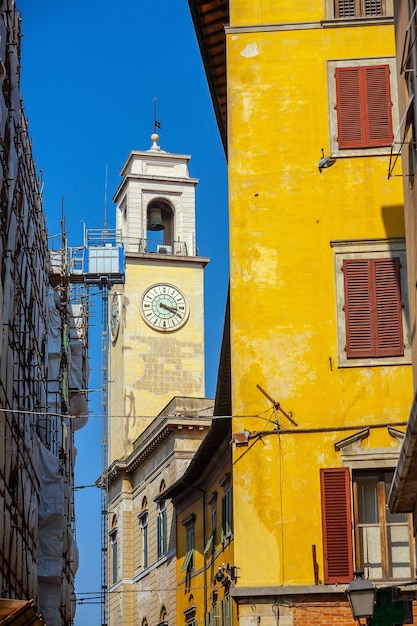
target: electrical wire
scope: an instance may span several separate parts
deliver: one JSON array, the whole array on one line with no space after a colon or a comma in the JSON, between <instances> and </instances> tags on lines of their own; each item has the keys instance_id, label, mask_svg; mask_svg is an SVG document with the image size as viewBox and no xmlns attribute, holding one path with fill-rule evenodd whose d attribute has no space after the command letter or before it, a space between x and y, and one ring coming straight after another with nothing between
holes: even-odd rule
<instances>
[{"instance_id":1,"label":"electrical wire","mask_svg":"<svg viewBox=\"0 0 417 626\"><path fill-rule=\"evenodd\" d=\"M292 602L288 600L278 601L275 599L273 607L294 608L313 614L331 616L335 617L336 611L323 610L317 606L316 602L311 601L308 603ZM98 592L77 592L76 605L96 604L100 604ZM183 588L178 587L172 588L164 588L142 589L139 591L149 593L174 592L182 592ZM138 589L121 589L110 591L106 593L116 595L137 594ZM334 609L339 609L348 608L348 601L347 600L338 600L333 603ZM191 591L208 590L213 589L214 586L198 587L193 586Z\"/></svg>"},{"instance_id":2,"label":"electrical wire","mask_svg":"<svg viewBox=\"0 0 417 626\"><path fill-rule=\"evenodd\" d=\"M266 413L270 413L274 409L269 409L259 414L209 416L199 415L194 416L172 415L109 415L109 420L120 419L131 419L135 420L142 419L156 420L179 419L207 419L213 421L234 419L239 420L260 419L275 426L269 431L272 433L279 431L271 420L271 417L262 417ZM401 426L407 426L407 421L393 422L371 424L354 424L350 425L318 428L299 428L289 429L279 428L280 434L299 434L312 433L333 432L357 430L362 430L366 428L372 429ZM106 415L98 413L93 413L78 415L74 415L45 411L0 408L0 412L32 416L34 415L46 417L59 417L67 419L103 419ZM207 407L204 411L214 407ZM264 430L261 434L265 434Z\"/></svg>"},{"instance_id":3,"label":"electrical wire","mask_svg":"<svg viewBox=\"0 0 417 626\"><path fill-rule=\"evenodd\" d=\"M262 414L234 415L211 416L199 415L198 414L194 416L172 415L110 415L109 419L158 419L163 420L168 418L175 419L208 419L212 420L227 419L233 419L256 418L269 422L271 419L262 417ZM55 412L18 409L14 409L0 408L0 412L42 416L58 417L74 419L83 418L102 418L106 416L104 414L96 413L77 415L66 414ZM205 411L215 408L211 406L200 410Z\"/></svg>"}]
</instances>

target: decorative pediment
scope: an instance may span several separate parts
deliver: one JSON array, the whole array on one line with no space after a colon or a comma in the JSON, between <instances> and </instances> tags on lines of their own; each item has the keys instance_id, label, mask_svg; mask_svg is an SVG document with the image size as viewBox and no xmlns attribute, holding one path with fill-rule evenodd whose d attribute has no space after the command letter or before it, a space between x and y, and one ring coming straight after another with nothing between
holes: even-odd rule
<instances>
[{"instance_id":1,"label":"decorative pediment","mask_svg":"<svg viewBox=\"0 0 417 626\"><path fill-rule=\"evenodd\" d=\"M361 441L369 436L369 432L370 432L369 428L366 428L335 443L334 446L336 450L341 450L354 445Z\"/></svg>"},{"instance_id":2,"label":"decorative pediment","mask_svg":"<svg viewBox=\"0 0 417 626\"><path fill-rule=\"evenodd\" d=\"M385 467L390 468L395 467L400 453L402 443L405 433L388 425L387 431L397 442L396 447L382 448L367 448L362 445L362 441L370 436L370 428L363 429L345 438L334 443L335 449L341 453L341 458L342 466L360 469L366 469L381 468Z\"/></svg>"}]
</instances>

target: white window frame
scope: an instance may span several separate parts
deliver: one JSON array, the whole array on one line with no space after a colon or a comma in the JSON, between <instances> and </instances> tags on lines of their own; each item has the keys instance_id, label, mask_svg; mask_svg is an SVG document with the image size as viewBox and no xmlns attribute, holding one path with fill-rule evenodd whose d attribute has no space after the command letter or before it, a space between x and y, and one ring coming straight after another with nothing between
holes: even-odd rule
<instances>
[{"instance_id":1,"label":"white window frame","mask_svg":"<svg viewBox=\"0 0 417 626\"><path fill-rule=\"evenodd\" d=\"M118 559L119 561L118 546L118 533L117 528L112 529L109 535L111 547L111 565L112 577L111 586L117 583L119 579L119 566Z\"/></svg>"},{"instance_id":2,"label":"white window frame","mask_svg":"<svg viewBox=\"0 0 417 626\"><path fill-rule=\"evenodd\" d=\"M386 487L383 492L379 487L380 483L386 486L393 484L385 482L386 474L394 474L395 468L386 468L380 469L376 467L371 470L362 470L356 469L351 471L351 476L353 496L354 524L355 546L356 567L364 570L366 578L374 580L410 579L412 575L413 565L412 561L413 557L412 520L411 514L397 514L383 515L388 508ZM378 508L383 516L371 522L359 519L360 505L359 506L360 492L359 486L365 484L367 472L369 474L368 479L376 482L374 493L378 503ZM400 577L389 571L393 560L397 574L399 569L403 569L398 561L394 559L396 548L395 543L390 536L390 530L401 528L406 530L408 544L407 546L410 560L408 570ZM372 563L372 556L367 563L367 556L361 551L372 542L372 534L376 534L380 540L379 551L380 561ZM401 520L402 516L406 519Z\"/></svg>"},{"instance_id":3,"label":"white window frame","mask_svg":"<svg viewBox=\"0 0 417 626\"><path fill-rule=\"evenodd\" d=\"M334 252L335 268L336 313L337 327L338 367L361 367L411 364L411 345L408 310L408 294L406 248L404 238L393 238L391 239L359 240L335 241L330 242ZM345 301L344 277L342 269L344 259L356 259L389 258L398 256L400 260L401 294L403 306L402 315L404 351L404 356L347 358L346 348L346 327L344 307Z\"/></svg>"},{"instance_id":4,"label":"white window frame","mask_svg":"<svg viewBox=\"0 0 417 626\"><path fill-rule=\"evenodd\" d=\"M141 538L141 565L144 570L149 566L149 519L148 510L144 509L138 517L140 526Z\"/></svg>"},{"instance_id":5,"label":"white window frame","mask_svg":"<svg viewBox=\"0 0 417 626\"><path fill-rule=\"evenodd\" d=\"M391 149L391 145L380 147L340 149L338 143L338 128L336 83L335 72L337 68L354 67L368 67L380 65L388 65L390 70L390 92L392 104L392 110L391 108L393 136L395 134L400 122L399 117L399 111L397 93L397 78L396 61L395 57L377 57L379 58L331 60L327 61L327 77L328 89L330 150L331 156L339 157L362 156L390 155Z\"/></svg>"},{"instance_id":6,"label":"white window frame","mask_svg":"<svg viewBox=\"0 0 417 626\"><path fill-rule=\"evenodd\" d=\"M161 501L158 505L157 526L157 559L161 558L166 555L167 551L167 509L165 501Z\"/></svg>"}]
</instances>

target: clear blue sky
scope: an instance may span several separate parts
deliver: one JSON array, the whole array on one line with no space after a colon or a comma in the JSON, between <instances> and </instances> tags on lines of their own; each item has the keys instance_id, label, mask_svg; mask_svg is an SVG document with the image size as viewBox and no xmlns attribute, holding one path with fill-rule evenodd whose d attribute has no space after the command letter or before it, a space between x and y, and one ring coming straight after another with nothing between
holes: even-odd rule
<instances>
[{"instance_id":1,"label":"clear blue sky","mask_svg":"<svg viewBox=\"0 0 417 626\"><path fill-rule=\"evenodd\" d=\"M151 146L150 136L153 131L154 98L157 98L161 148L170 152L191 154L190 175L201 180L197 188L197 243L200 255L210 257L211 261L206 270L206 395L214 395L228 279L228 241L226 164L199 52L186 0L120 0L116 3L109 0L15 0L22 15L22 65L21 86L37 167L43 171L44 203L49 235L59 234L63 197L69 245L76 246L83 244L83 220L88 228L103 228L106 166L108 170L107 195L107 218L109 227L114 227L114 207L111 200L120 180L120 170L131 149L146 150ZM100 495L94 487L76 492L77 540L80 551L80 566L76 584L78 597L86 597L85 592L100 592ZM91 396L89 425L75 437L77 446L76 485L92 485L102 470L100 427L101 395L93 392ZM90 334L91 377L90 388L101 386L100 333L100 303L98 299ZM98 604L84 604L77 607L76 626L100 625L100 608Z\"/></svg>"}]
</instances>

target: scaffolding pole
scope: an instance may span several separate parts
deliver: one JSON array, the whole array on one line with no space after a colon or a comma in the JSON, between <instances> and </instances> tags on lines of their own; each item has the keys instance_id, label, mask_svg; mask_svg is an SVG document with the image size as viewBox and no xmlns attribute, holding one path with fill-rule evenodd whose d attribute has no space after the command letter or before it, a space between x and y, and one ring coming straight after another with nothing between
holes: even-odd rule
<instances>
[{"instance_id":1,"label":"scaffolding pole","mask_svg":"<svg viewBox=\"0 0 417 626\"><path fill-rule=\"evenodd\" d=\"M108 285L103 283L102 290L102 477L106 476L108 460L108 357L109 343L108 320ZM107 570L108 560L107 556L108 508L108 487L106 478L106 483L102 489L101 544L102 557L101 570L101 622L102 626L107 626L107 604L108 600L107 587L108 583L107 578Z\"/></svg>"}]
</instances>

